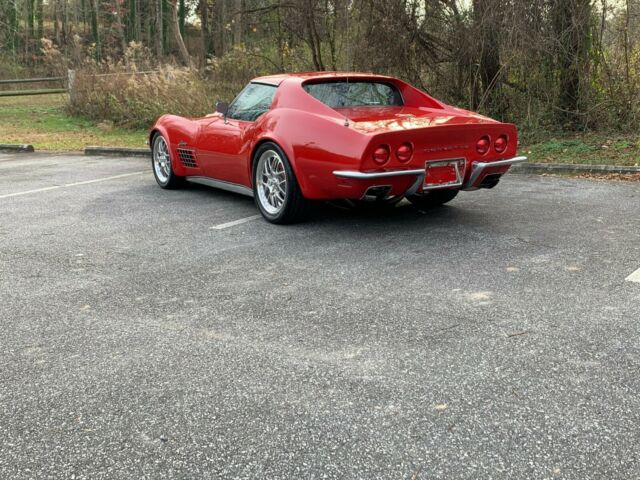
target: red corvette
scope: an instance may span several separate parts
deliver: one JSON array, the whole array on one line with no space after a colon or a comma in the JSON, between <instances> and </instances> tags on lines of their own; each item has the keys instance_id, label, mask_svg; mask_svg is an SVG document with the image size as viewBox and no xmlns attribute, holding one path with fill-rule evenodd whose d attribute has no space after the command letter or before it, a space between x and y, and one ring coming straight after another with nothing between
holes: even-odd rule
<instances>
[{"instance_id":1,"label":"red corvette","mask_svg":"<svg viewBox=\"0 0 640 480\"><path fill-rule=\"evenodd\" d=\"M172 115L161 116L150 132L154 176L161 188L176 188L186 180L253 196L262 215L270 222L283 224L301 220L310 201L339 199L393 203L405 198L421 208L441 205L453 199L459 191L494 187L513 164L526 161L526 157L516 157L517 133L514 125L501 123L477 114L444 104L404 82L394 78L370 74L321 72L315 73L273 75L252 80L230 105L218 103L217 112L200 119L189 119Z\"/></svg>"}]
</instances>

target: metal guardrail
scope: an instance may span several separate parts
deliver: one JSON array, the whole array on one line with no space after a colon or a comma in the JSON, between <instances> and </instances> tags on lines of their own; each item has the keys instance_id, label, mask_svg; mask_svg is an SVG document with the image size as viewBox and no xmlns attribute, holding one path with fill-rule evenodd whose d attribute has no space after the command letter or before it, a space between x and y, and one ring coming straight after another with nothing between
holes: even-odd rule
<instances>
[{"instance_id":1,"label":"metal guardrail","mask_svg":"<svg viewBox=\"0 0 640 480\"><path fill-rule=\"evenodd\" d=\"M41 95L52 94L63 94L69 91L65 88L61 89L51 89L29 90L2 91L0 91L0 97L23 96Z\"/></svg>"},{"instance_id":2,"label":"metal guardrail","mask_svg":"<svg viewBox=\"0 0 640 480\"><path fill-rule=\"evenodd\" d=\"M35 83L53 81L63 81L67 78L63 77L48 77L46 78L38 78L22 79L0 80L0 85L5 84L14 84L31 83Z\"/></svg>"},{"instance_id":3,"label":"metal guardrail","mask_svg":"<svg viewBox=\"0 0 640 480\"><path fill-rule=\"evenodd\" d=\"M0 90L0 97L23 96L68 93L73 98L76 73L74 70L68 70L67 76L20 79L0 80L0 85L9 85L48 82L61 82L66 88L35 89L29 90ZM145 75L157 73L159 71L151 70L153 71L125 72L116 72L101 74L88 75L94 77L99 77L125 75Z\"/></svg>"},{"instance_id":4,"label":"metal guardrail","mask_svg":"<svg viewBox=\"0 0 640 480\"><path fill-rule=\"evenodd\" d=\"M66 88L33 89L31 90L0 90L0 97L23 96L68 93L68 86ZM15 85L32 83L55 82L60 82L64 85L64 81L68 81L67 77L43 77L41 78L15 79L5 80L0 80L0 85Z\"/></svg>"}]
</instances>

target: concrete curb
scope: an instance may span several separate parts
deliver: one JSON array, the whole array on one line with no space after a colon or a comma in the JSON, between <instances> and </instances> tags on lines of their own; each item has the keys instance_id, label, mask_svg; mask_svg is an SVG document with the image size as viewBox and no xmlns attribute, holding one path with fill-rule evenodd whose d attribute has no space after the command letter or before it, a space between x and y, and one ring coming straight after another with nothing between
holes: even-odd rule
<instances>
[{"instance_id":1,"label":"concrete curb","mask_svg":"<svg viewBox=\"0 0 640 480\"><path fill-rule=\"evenodd\" d=\"M108 147L89 146L85 148L84 153L85 155L94 156L127 156L150 157L151 153L148 148L130 148Z\"/></svg>"},{"instance_id":2,"label":"concrete curb","mask_svg":"<svg viewBox=\"0 0 640 480\"><path fill-rule=\"evenodd\" d=\"M514 165L509 172L524 174L540 174L545 173L566 174L597 173L606 174L610 173L617 174L629 174L640 173L640 167L630 166L589 165L573 164L551 164L529 163Z\"/></svg>"},{"instance_id":3,"label":"concrete curb","mask_svg":"<svg viewBox=\"0 0 640 480\"><path fill-rule=\"evenodd\" d=\"M29 144L0 144L0 152L17 153L30 153L35 151L33 146Z\"/></svg>"}]
</instances>

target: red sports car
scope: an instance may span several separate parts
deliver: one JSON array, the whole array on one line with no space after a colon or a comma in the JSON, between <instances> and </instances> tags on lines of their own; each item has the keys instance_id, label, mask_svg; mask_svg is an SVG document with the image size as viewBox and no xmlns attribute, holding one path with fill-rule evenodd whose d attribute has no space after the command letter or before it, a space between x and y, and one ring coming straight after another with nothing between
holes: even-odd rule
<instances>
[{"instance_id":1,"label":"red sports car","mask_svg":"<svg viewBox=\"0 0 640 480\"><path fill-rule=\"evenodd\" d=\"M516 157L517 131L514 125L501 123L477 114L444 104L401 80L385 76L355 73L318 72L298 74L283 74L257 78L249 83L231 104L218 103L217 112L196 120L167 114L159 118L150 133L153 172L161 188L176 188L186 180L253 196L261 213L268 221L281 224L294 222L302 218L310 201L339 199L393 203L405 198L421 208L441 205L453 199L460 191L494 187L513 164L526 161L525 157Z\"/></svg>"}]
</instances>

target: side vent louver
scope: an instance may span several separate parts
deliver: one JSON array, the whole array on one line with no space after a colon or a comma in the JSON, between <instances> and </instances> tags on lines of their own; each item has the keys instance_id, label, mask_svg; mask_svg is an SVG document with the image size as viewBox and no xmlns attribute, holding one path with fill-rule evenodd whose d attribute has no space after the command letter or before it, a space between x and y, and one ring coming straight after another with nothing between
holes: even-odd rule
<instances>
[{"instance_id":1,"label":"side vent louver","mask_svg":"<svg viewBox=\"0 0 640 480\"><path fill-rule=\"evenodd\" d=\"M197 166L195 155L193 150L181 148L178 148L177 151L180 161L183 166L191 168L196 168Z\"/></svg>"}]
</instances>

